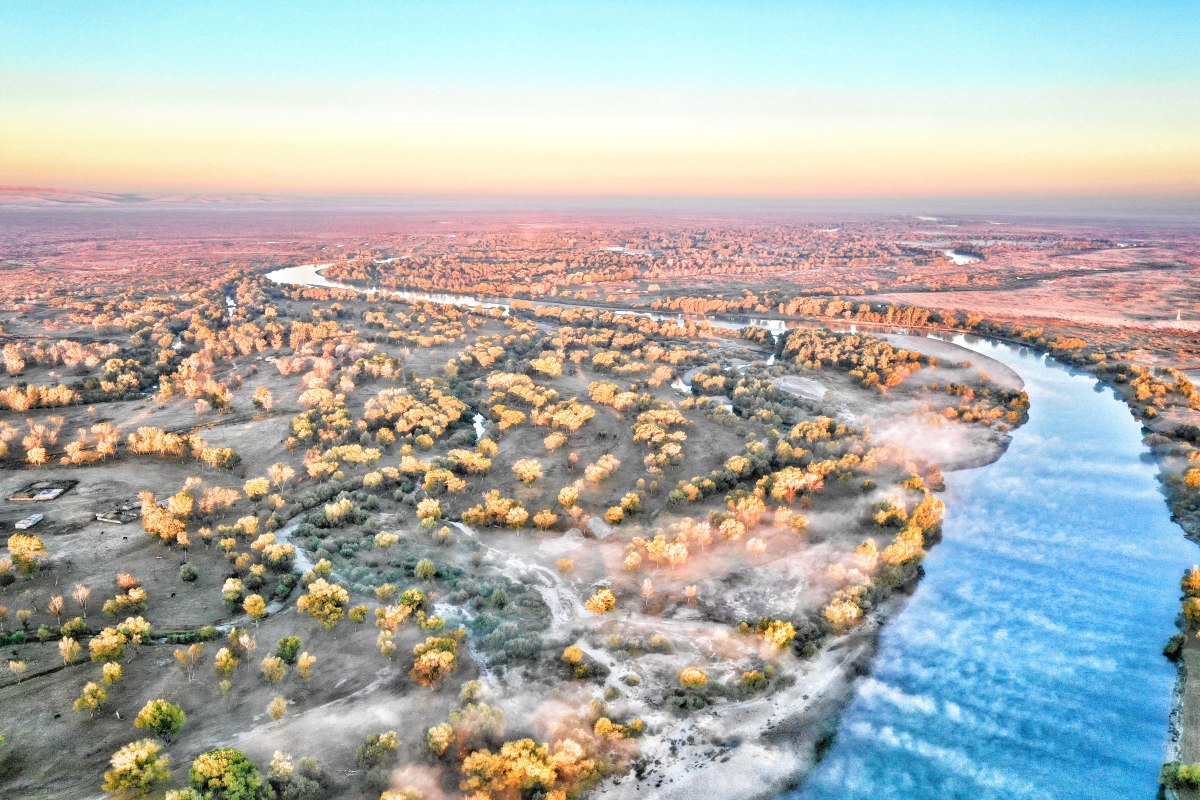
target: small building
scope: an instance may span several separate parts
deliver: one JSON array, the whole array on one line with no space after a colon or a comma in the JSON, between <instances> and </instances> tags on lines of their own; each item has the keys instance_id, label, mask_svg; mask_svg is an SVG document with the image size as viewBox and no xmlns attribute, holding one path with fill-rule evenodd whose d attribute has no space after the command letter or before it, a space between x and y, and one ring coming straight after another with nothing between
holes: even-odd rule
<instances>
[{"instance_id":1,"label":"small building","mask_svg":"<svg viewBox=\"0 0 1200 800\"><path fill-rule=\"evenodd\" d=\"M137 499L124 501L112 501L107 505L98 509L95 514L95 520L112 524L123 524L137 519L140 515L140 504Z\"/></svg>"},{"instance_id":2,"label":"small building","mask_svg":"<svg viewBox=\"0 0 1200 800\"><path fill-rule=\"evenodd\" d=\"M26 530L38 524L44 519L44 515L40 513L36 513L15 523L15 528L19 530Z\"/></svg>"},{"instance_id":3,"label":"small building","mask_svg":"<svg viewBox=\"0 0 1200 800\"><path fill-rule=\"evenodd\" d=\"M12 501L45 501L54 500L75 486L79 482L75 480L40 480L27 484L8 497Z\"/></svg>"}]
</instances>

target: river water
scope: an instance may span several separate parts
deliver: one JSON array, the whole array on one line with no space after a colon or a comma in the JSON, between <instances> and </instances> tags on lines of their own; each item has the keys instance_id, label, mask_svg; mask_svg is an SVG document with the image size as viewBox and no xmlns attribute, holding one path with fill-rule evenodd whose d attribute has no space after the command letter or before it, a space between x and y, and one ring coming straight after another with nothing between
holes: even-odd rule
<instances>
[{"instance_id":1,"label":"river water","mask_svg":"<svg viewBox=\"0 0 1200 800\"><path fill-rule=\"evenodd\" d=\"M907 605L884 626L870 676L859 682L843 716L834 745L802 786L783 800L1012 800L1124 800L1154 797L1166 749L1175 670L1160 652L1175 628L1181 572L1198 559L1196 549L1171 521L1137 423L1115 393L1088 376L1024 348L996 341L956 336L953 342L1009 365L1021 375L1030 398L1029 422L1015 432L1009 451L992 465L948 474L943 539L924 561L926 573ZM267 277L282 283L335 286L310 265L277 271ZM705 318L727 329L755 323L779 333L786 325L778 321ZM480 306L479 300L449 294L447 302ZM398 293L400 297L444 302L438 296Z\"/></svg>"},{"instance_id":2,"label":"river water","mask_svg":"<svg viewBox=\"0 0 1200 800\"><path fill-rule=\"evenodd\" d=\"M1088 800L1153 798L1166 748L1175 669L1160 653L1177 614L1180 573L1196 559L1196 549L1170 519L1137 424L1117 396L1091 378L1011 344L957 337L953 341L1008 364L1024 378L1030 398L1030 421L1016 432L1008 452L995 464L947 475L945 536L925 560L926 575L905 608L885 625L870 676L859 682L831 750L804 785L787 800L989 799Z\"/></svg>"}]
</instances>

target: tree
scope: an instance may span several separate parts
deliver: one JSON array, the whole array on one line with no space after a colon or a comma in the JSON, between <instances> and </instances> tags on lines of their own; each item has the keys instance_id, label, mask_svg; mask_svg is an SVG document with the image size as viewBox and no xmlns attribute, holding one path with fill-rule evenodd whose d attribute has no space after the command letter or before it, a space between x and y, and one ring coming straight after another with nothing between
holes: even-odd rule
<instances>
[{"instance_id":1,"label":"tree","mask_svg":"<svg viewBox=\"0 0 1200 800\"><path fill-rule=\"evenodd\" d=\"M302 652L299 656L297 662L297 669L302 679L306 682L310 679L312 668L318 660L316 656L312 655L307 652Z\"/></svg>"},{"instance_id":2,"label":"tree","mask_svg":"<svg viewBox=\"0 0 1200 800\"><path fill-rule=\"evenodd\" d=\"M186 721L187 717L183 710L178 706L163 699L156 699L148 702L139 712L134 722L135 727L148 729L167 742L170 743Z\"/></svg>"},{"instance_id":3,"label":"tree","mask_svg":"<svg viewBox=\"0 0 1200 800\"><path fill-rule=\"evenodd\" d=\"M282 696L276 696L268 703L267 710L269 715L273 721L277 721L287 714L287 700Z\"/></svg>"},{"instance_id":4,"label":"tree","mask_svg":"<svg viewBox=\"0 0 1200 800\"><path fill-rule=\"evenodd\" d=\"M702 688L707 685L707 676L704 670L695 666L689 666L680 671L678 676L680 683L684 688L693 689Z\"/></svg>"},{"instance_id":5,"label":"tree","mask_svg":"<svg viewBox=\"0 0 1200 800\"><path fill-rule=\"evenodd\" d=\"M512 467L512 471L517 478L524 483L529 484L543 476L543 469L541 464L538 460L529 458L524 458L516 461Z\"/></svg>"},{"instance_id":6,"label":"tree","mask_svg":"<svg viewBox=\"0 0 1200 800\"><path fill-rule=\"evenodd\" d=\"M195 759L189 771L191 786L199 792L205 800L259 800L263 785L263 781L258 767L236 748L219 748L203 753Z\"/></svg>"},{"instance_id":7,"label":"tree","mask_svg":"<svg viewBox=\"0 0 1200 800\"><path fill-rule=\"evenodd\" d=\"M608 588L601 588L591 597L587 600L585 605L588 611L601 615L614 611L616 607L616 598L612 591Z\"/></svg>"},{"instance_id":8,"label":"tree","mask_svg":"<svg viewBox=\"0 0 1200 800\"><path fill-rule=\"evenodd\" d=\"M270 484L267 478L261 477L257 477L246 481L243 486L243 490L247 498L253 501L256 501L267 495L270 489Z\"/></svg>"},{"instance_id":9,"label":"tree","mask_svg":"<svg viewBox=\"0 0 1200 800\"><path fill-rule=\"evenodd\" d=\"M757 627L760 636L777 649L782 651L789 646L797 633L792 623L781 620L771 620L761 619Z\"/></svg>"},{"instance_id":10,"label":"tree","mask_svg":"<svg viewBox=\"0 0 1200 800\"><path fill-rule=\"evenodd\" d=\"M128 641L126 636L113 627L106 627L88 642L91 660L95 662L103 662L114 661L120 658Z\"/></svg>"},{"instance_id":11,"label":"tree","mask_svg":"<svg viewBox=\"0 0 1200 800\"><path fill-rule=\"evenodd\" d=\"M550 796L558 778L556 767L545 744L539 744L530 739L523 739L518 741L504 743L496 755L485 749L474 752L465 759L461 768L463 779L461 786L464 792L499 797Z\"/></svg>"},{"instance_id":12,"label":"tree","mask_svg":"<svg viewBox=\"0 0 1200 800\"><path fill-rule=\"evenodd\" d=\"M94 713L104 702L107 698L107 691L101 686L95 682L90 682L85 685L80 697L73 703L73 709L78 712L85 712Z\"/></svg>"},{"instance_id":13,"label":"tree","mask_svg":"<svg viewBox=\"0 0 1200 800\"><path fill-rule=\"evenodd\" d=\"M379 800L424 800L424 796L422 792L416 788L411 786L398 789L391 789L383 791Z\"/></svg>"},{"instance_id":14,"label":"tree","mask_svg":"<svg viewBox=\"0 0 1200 800\"><path fill-rule=\"evenodd\" d=\"M301 596L297 601L298 610L316 619L329 631L333 631L345 614L345 607L349 600L349 592L338 584L328 582L322 577L309 584L306 594Z\"/></svg>"},{"instance_id":15,"label":"tree","mask_svg":"<svg viewBox=\"0 0 1200 800\"><path fill-rule=\"evenodd\" d=\"M442 515L442 511L440 501L435 498L424 498L418 504L416 510L417 517L423 527L433 527Z\"/></svg>"},{"instance_id":16,"label":"tree","mask_svg":"<svg viewBox=\"0 0 1200 800\"><path fill-rule=\"evenodd\" d=\"M65 665L72 663L81 655L82 648L77 640L68 636L62 638L59 642L58 647L60 655Z\"/></svg>"},{"instance_id":17,"label":"tree","mask_svg":"<svg viewBox=\"0 0 1200 800\"><path fill-rule=\"evenodd\" d=\"M267 610L265 601L260 594L251 594L244 599L243 604L243 608L253 621L256 627L261 619L267 616Z\"/></svg>"},{"instance_id":18,"label":"tree","mask_svg":"<svg viewBox=\"0 0 1200 800\"><path fill-rule=\"evenodd\" d=\"M65 605L65 601L63 595L52 595L48 603L47 608L48 613L54 615L56 619L56 623L61 626L61 618Z\"/></svg>"},{"instance_id":19,"label":"tree","mask_svg":"<svg viewBox=\"0 0 1200 800\"><path fill-rule=\"evenodd\" d=\"M86 605L91 593L90 588L81 584L77 584L72 591L72 598L80 607L83 618L86 619Z\"/></svg>"},{"instance_id":20,"label":"tree","mask_svg":"<svg viewBox=\"0 0 1200 800\"><path fill-rule=\"evenodd\" d=\"M226 676L230 675L239 664L241 660L227 647L222 647L217 653L214 660L214 671L219 675Z\"/></svg>"},{"instance_id":21,"label":"tree","mask_svg":"<svg viewBox=\"0 0 1200 800\"><path fill-rule=\"evenodd\" d=\"M368 768L378 767L397 749L399 742L398 734L393 729L383 733L370 735L358 750L357 755L358 763L362 766Z\"/></svg>"},{"instance_id":22,"label":"tree","mask_svg":"<svg viewBox=\"0 0 1200 800\"><path fill-rule=\"evenodd\" d=\"M1200 467L1189 468L1186 472L1184 480L1186 486L1193 488L1200 488Z\"/></svg>"},{"instance_id":23,"label":"tree","mask_svg":"<svg viewBox=\"0 0 1200 800\"><path fill-rule=\"evenodd\" d=\"M103 791L119 795L141 795L148 794L155 784L166 780L170 777L169 764L169 757L160 753L161 747L158 743L150 739L144 739L129 744L119 749L111 758L111 769L104 773Z\"/></svg>"},{"instance_id":24,"label":"tree","mask_svg":"<svg viewBox=\"0 0 1200 800\"><path fill-rule=\"evenodd\" d=\"M261 666L261 671L264 677L269 681L273 683L278 683L286 676L286 665L283 659L277 656L269 655L263 659Z\"/></svg>"},{"instance_id":25,"label":"tree","mask_svg":"<svg viewBox=\"0 0 1200 800\"><path fill-rule=\"evenodd\" d=\"M278 641L275 653L281 660L287 664L295 664L302 645L302 641L300 637L292 636L282 638Z\"/></svg>"},{"instance_id":26,"label":"tree","mask_svg":"<svg viewBox=\"0 0 1200 800\"><path fill-rule=\"evenodd\" d=\"M450 674L454 671L457 665L456 655L458 643L456 638L432 636L414 647L414 662L411 674L419 683L434 688Z\"/></svg>"},{"instance_id":27,"label":"tree","mask_svg":"<svg viewBox=\"0 0 1200 800\"><path fill-rule=\"evenodd\" d=\"M201 660L204 648L204 643L197 642L192 644L185 649L177 648L174 652L174 656L181 669L185 674L189 682L192 682L195 670Z\"/></svg>"},{"instance_id":28,"label":"tree","mask_svg":"<svg viewBox=\"0 0 1200 800\"><path fill-rule=\"evenodd\" d=\"M43 542L38 536L30 534L14 534L7 540L7 547L11 554L13 562L24 575L31 576L39 569L40 561L48 556Z\"/></svg>"},{"instance_id":29,"label":"tree","mask_svg":"<svg viewBox=\"0 0 1200 800\"><path fill-rule=\"evenodd\" d=\"M188 788L167 791L163 800L205 800L205 798L194 789Z\"/></svg>"},{"instance_id":30,"label":"tree","mask_svg":"<svg viewBox=\"0 0 1200 800\"><path fill-rule=\"evenodd\" d=\"M263 410L271 410L273 406L273 400L272 395L268 387L261 385L255 388L252 398L252 403L257 407Z\"/></svg>"}]
</instances>

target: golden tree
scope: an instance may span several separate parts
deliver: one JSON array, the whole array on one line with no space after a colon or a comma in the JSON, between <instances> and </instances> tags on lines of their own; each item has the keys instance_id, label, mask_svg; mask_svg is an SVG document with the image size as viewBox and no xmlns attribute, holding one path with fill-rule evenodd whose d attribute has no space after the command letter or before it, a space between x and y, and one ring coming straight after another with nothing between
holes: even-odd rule
<instances>
[{"instance_id":1,"label":"golden tree","mask_svg":"<svg viewBox=\"0 0 1200 800\"><path fill-rule=\"evenodd\" d=\"M306 594L297 599L297 607L300 612L307 614L320 622L329 631L333 631L344 616L349 597L348 590L335 583L330 583L323 578L319 578L308 585Z\"/></svg>"},{"instance_id":2,"label":"golden tree","mask_svg":"<svg viewBox=\"0 0 1200 800\"><path fill-rule=\"evenodd\" d=\"M307 682L311 676L312 667L317 663L317 657L306 652L302 652L299 656L297 662L297 670L303 680Z\"/></svg>"},{"instance_id":3,"label":"golden tree","mask_svg":"<svg viewBox=\"0 0 1200 800\"><path fill-rule=\"evenodd\" d=\"M614 593L608 588L600 588L586 601L585 606L588 611L601 615L614 611L616 607L616 599Z\"/></svg>"},{"instance_id":4,"label":"golden tree","mask_svg":"<svg viewBox=\"0 0 1200 800\"><path fill-rule=\"evenodd\" d=\"M188 682L192 682L194 676L195 670L201 661L205 644L198 642L190 645L185 649L179 648L175 649L173 653L174 657L187 678Z\"/></svg>"},{"instance_id":5,"label":"golden tree","mask_svg":"<svg viewBox=\"0 0 1200 800\"><path fill-rule=\"evenodd\" d=\"M278 683L283 680L286 674L286 664L281 657L273 655L268 655L261 661L261 670L263 677L272 683Z\"/></svg>"},{"instance_id":6,"label":"golden tree","mask_svg":"<svg viewBox=\"0 0 1200 800\"><path fill-rule=\"evenodd\" d=\"M529 484L543 476L543 469L541 464L538 460L529 458L524 458L516 461L512 467L512 471L517 478L524 483Z\"/></svg>"},{"instance_id":7,"label":"golden tree","mask_svg":"<svg viewBox=\"0 0 1200 800\"><path fill-rule=\"evenodd\" d=\"M24 575L31 576L39 569L40 561L48 556L43 542L40 537L30 534L14 534L7 540L7 547L12 557L12 561Z\"/></svg>"},{"instance_id":8,"label":"golden tree","mask_svg":"<svg viewBox=\"0 0 1200 800\"><path fill-rule=\"evenodd\" d=\"M419 683L434 688L456 669L457 638L447 637L428 637L425 641L414 647L414 662L411 674Z\"/></svg>"},{"instance_id":9,"label":"golden tree","mask_svg":"<svg viewBox=\"0 0 1200 800\"><path fill-rule=\"evenodd\" d=\"M107 691L96 682L88 682L84 687L80 697L73 703L73 709L78 712L85 712L94 713L104 702L107 698Z\"/></svg>"},{"instance_id":10,"label":"golden tree","mask_svg":"<svg viewBox=\"0 0 1200 800\"><path fill-rule=\"evenodd\" d=\"M169 757L161 752L161 746L152 739L144 739L126 745L111 756L111 768L104 773L103 790L113 794L148 794L156 784L170 779Z\"/></svg>"},{"instance_id":11,"label":"golden tree","mask_svg":"<svg viewBox=\"0 0 1200 800\"><path fill-rule=\"evenodd\" d=\"M707 685L708 679L704 670L695 666L689 666L680 671L678 676L680 684L685 688L692 689L702 688Z\"/></svg>"},{"instance_id":12,"label":"golden tree","mask_svg":"<svg viewBox=\"0 0 1200 800\"><path fill-rule=\"evenodd\" d=\"M287 700L282 696L276 696L268 703L267 710L269 715L273 721L277 721L287 714Z\"/></svg>"},{"instance_id":13,"label":"golden tree","mask_svg":"<svg viewBox=\"0 0 1200 800\"><path fill-rule=\"evenodd\" d=\"M58 644L59 653L65 665L73 663L80 655L82 651L82 647L77 640L71 637L63 637Z\"/></svg>"},{"instance_id":14,"label":"golden tree","mask_svg":"<svg viewBox=\"0 0 1200 800\"><path fill-rule=\"evenodd\" d=\"M252 619L256 627L261 619L267 616L267 612L266 603L262 596L257 594L251 594L245 598L242 604L245 611Z\"/></svg>"}]
</instances>

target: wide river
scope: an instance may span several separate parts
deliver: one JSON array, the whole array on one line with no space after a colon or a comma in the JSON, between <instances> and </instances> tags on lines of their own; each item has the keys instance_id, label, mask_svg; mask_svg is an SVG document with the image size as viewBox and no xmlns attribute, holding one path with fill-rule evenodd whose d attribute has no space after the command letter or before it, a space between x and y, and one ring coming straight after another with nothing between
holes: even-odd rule
<instances>
[{"instance_id":1,"label":"wide river","mask_svg":"<svg viewBox=\"0 0 1200 800\"><path fill-rule=\"evenodd\" d=\"M1178 611L1179 577L1196 559L1196 549L1170 519L1138 424L1117 396L1090 376L1008 343L959 336L953 342L1009 365L1023 377L1031 400L1029 422L1015 433L1007 453L992 465L948 474L943 539L924 561L926 573L906 607L885 625L870 676L859 682L840 723L835 742L815 771L785 800L1012 800L1149 800L1156 795L1158 770L1166 753L1175 669L1161 654ZM282 283L331 286L311 265L280 270L268 276ZM405 295L414 299L444 300L426 295ZM726 328L739 324L711 319Z\"/></svg>"},{"instance_id":2,"label":"wide river","mask_svg":"<svg viewBox=\"0 0 1200 800\"><path fill-rule=\"evenodd\" d=\"M1156 796L1158 771L1165 754L1176 669L1160 654L1178 613L1179 577L1196 558L1196 549L1170 519L1138 424L1112 390L1050 359L1005 343L957 337L953 341L1011 366L1024 378L1030 398L1029 422L1016 432L1007 454L989 466L948 474L944 537L924 562L926 574L905 609L885 625L870 676L860 682L840 724L837 739L823 761L789 800L926 799L1148 800Z\"/></svg>"}]
</instances>

